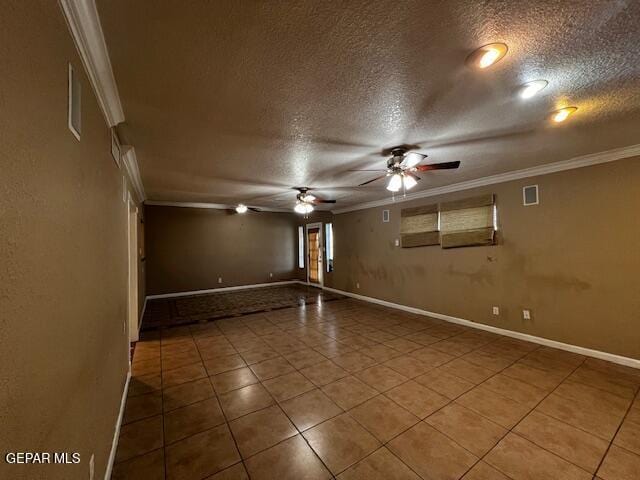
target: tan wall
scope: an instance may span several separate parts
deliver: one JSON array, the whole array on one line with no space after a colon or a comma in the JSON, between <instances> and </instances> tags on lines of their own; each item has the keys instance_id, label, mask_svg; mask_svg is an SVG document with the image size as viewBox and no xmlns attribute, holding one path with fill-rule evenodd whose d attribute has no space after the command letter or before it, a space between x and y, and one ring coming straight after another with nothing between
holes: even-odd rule
<instances>
[{"instance_id":1,"label":"tan wall","mask_svg":"<svg viewBox=\"0 0 640 480\"><path fill-rule=\"evenodd\" d=\"M336 215L334 221L336 248L335 271L330 285L336 288L541 337L640 359L640 202L640 160L635 158L621 161L475 189L448 195ZM467 197L481 193L495 193L499 212L499 245L442 250L439 246L404 249L394 246L394 239L399 238L400 208ZM522 206L522 186L539 184L541 205L526 207ZM530 322L521 320L521 309L532 308L533 318ZM385 207L391 210L391 223L381 223L382 211ZM491 314L492 305L500 306L501 314L498 318Z\"/></svg>"},{"instance_id":2,"label":"tan wall","mask_svg":"<svg viewBox=\"0 0 640 480\"><path fill-rule=\"evenodd\" d=\"M88 479L90 454L95 453L95 479L104 477L127 370L127 340L123 329L126 312L127 265L126 258L126 207L122 200L122 177L110 155L109 132L89 84L57 2L43 1L35 2L12 2L0 18L0 61L3 73L0 77L0 173L0 316L0 479ZM3 461L6 451L81 452L80 465L9 466ZM82 81L82 139L79 143L67 128L67 62L71 62Z\"/></svg>"},{"instance_id":3,"label":"tan wall","mask_svg":"<svg viewBox=\"0 0 640 480\"><path fill-rule=\"evenodd\" d=\"M150 295L288 280L298 278L297 257L297 223L293 214L265 212L257 213L251 212L241 215L224 210L157 206L145 206L147 291ZM222 277L222 283L218 283L218 277Z\"/></svg>"}]
</instances>

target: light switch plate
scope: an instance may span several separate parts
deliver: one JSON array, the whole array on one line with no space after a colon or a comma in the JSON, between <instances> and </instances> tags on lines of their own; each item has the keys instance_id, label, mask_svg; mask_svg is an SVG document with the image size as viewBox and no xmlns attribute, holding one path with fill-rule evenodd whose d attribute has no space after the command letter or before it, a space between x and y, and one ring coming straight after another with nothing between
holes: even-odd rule
<instances>
[{"instance_id":1,"label":"light switch plate","mask_svg":"<svg viewBox=\"0 0 640 480\"><path fill-rule=\"evenodd\" d=\"M500 314L499 307L497 306L493 306L492 311L493 315L494 315L498 316Z\"/></svg>"},{"instance_id":2,"label":"light switch plate","mask_svg":"<svg viewBox=\"0 0 640 480\"><path fill-rule=\"evenodd\" d=\"M522 313L523 315L523 319L526 320L530 320L531 318L531 311L528 309L523 309Z\"/></svg>"}]
</instances>

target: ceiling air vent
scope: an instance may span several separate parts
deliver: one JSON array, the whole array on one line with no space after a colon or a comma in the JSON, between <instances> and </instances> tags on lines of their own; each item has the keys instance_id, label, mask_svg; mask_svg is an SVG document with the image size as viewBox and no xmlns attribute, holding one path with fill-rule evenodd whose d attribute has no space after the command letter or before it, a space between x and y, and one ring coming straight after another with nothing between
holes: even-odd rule
<instances>
[{"instance_id":1,"label":"ceiling air vent","mask_svg":"<svg viewBox=\"0 0 640 480\"><path fill-rule=\"evenodd\" d=\"M70 130L77 139L80 140L81 128L81 84L71 64L69 64L68 69L68 126Z\"/></svg>"},{"instance_id":2,"label":"ceiling air vent","mask_svg":"<svg viewBox=\"0 0 640 480\"><path fill-rule=\"evenodd\" d=\"M538 185L532 185L523 187L523 205L526 206L536 205L539 204Z\"/></svg>"},{"instance_id":3,"label":"ceiling air vent","mask_svg":"<svg viewBox=\"0 0 640 480\"><path fill-rule=\"evenodd\" d=\"M386 209L382 211L382 220L384 223L388 223L389 221L389 211L390 210Z\"/></svg>"}]
</instances>

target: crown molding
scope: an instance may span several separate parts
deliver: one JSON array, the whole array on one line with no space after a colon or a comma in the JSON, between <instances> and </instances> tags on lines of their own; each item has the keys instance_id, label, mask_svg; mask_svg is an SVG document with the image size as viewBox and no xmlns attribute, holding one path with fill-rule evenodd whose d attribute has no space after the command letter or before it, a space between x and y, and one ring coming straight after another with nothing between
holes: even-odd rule
<instances>
[{"instance_id":1,"label":"crown molding","mask_svg":"<svg viewBox=\"0 0 640 480\"><path fill-rule=\"evenodd\" d=\"M208 203L194 202L180 202L168 201L146 200L143 204L151 206L162 206L173 207L207 209L218 209L222 210L235 209L237 205ZM260 209L261 211L279 213L293 213L293 209L286 209L265 207L256 205L248 205L246 206Z\"/></svg>"},{"instance_id":2,"label":"crown molding","mask_svg":"<svg viewBox=\"0 0 640 480\"><path fill-rule=\"evenodd\" d=\"M59 0L62 9L77 48L95 92L102 111L110 128L124 121L124 115L118 91L96 5L94 0Z\"/></svg>"},{"instance_id":3,"label":"crown molding","mask_svg":"<svg viewBox=\"0 0 640 480\"><path fill-rule=\"evenodd\" d=\"M144 202L146 197L143 184L142 183L138 167L137 159L134 147L128 145L125 152L122 156L122 162L124 165L129 178L138 198L138 202Z\"/></svg>"},{"instance_id":4,"label":"crown molding","mask_svg":"<svg viewBox=\"0 0 640 480\"><path fill-rule=\"evenodd\" d=\"M393 199L389 198L357 204L340 209L332 210L333 215L393 204L465 190L532 177L611 162L640 155L640 144L629 146L581 156L566 160L538 166L494 175L417 192Z\"/></svg>"}]
</instances>

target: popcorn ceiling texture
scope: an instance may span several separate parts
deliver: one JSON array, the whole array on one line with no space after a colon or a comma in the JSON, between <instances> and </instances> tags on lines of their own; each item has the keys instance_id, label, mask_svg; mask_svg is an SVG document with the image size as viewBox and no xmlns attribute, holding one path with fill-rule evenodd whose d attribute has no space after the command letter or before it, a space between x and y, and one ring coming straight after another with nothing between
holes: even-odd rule
<instances>
[{"instance_id":1,"label":"popcorn ceiling texture","mask_svg":"<svg viewBox=\"0 0 640 480\"><path fill-rule=\"evenodd\" d=\"M151 199L224 203L242 202L275 207L291 207L296 196L287 187L305 185L324 187L321 193L339 198L336 208L387 197L381 181L364 188L351 188L372 177L371 172L347 173L350 168L383 168L382 148L401 143L419 144L433 162L462 160L460 170L425 173L416 190L444 185L638 143L640 111L640 3L636 1L439 1L355 0L347 2L295 1L177 2L97 0L127 120L126 130L136 148L147 193ZM465 67L465 59L476 47L498 40L509 44L509 54L494 67L482 72ZM541 95L525 103L517 97L517 85L543 77L551 82ZM578 113L562 126L550 126L548 113L566 105L578 106Z\"/></svg>"}]
</instances>

